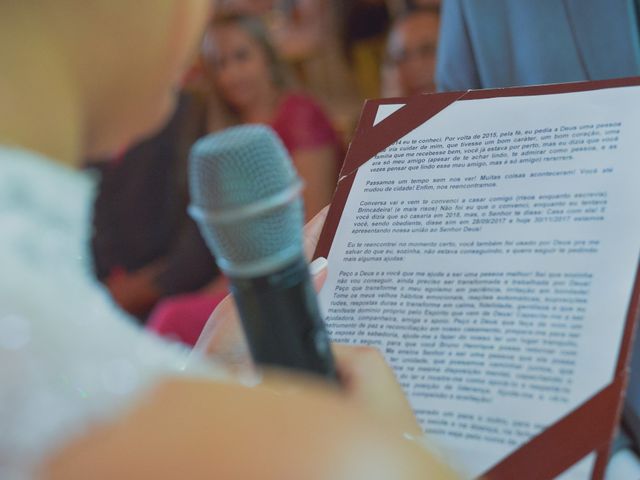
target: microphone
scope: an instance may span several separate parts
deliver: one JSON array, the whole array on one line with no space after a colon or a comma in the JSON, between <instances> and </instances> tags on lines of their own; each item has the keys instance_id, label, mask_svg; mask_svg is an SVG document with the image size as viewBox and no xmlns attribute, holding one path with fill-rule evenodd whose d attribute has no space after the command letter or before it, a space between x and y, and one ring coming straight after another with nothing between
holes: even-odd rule
<instances>
[{"instance_id":1,"label":"microphone","mask_svg":"<svg viewBox=\"0 0 640 480\"><path fill-rule=\"evenodd\" d=\"M304 217L301 195L302 184L282 143L270 128L262 125L245 125L231 128L205 137L197 142L191 150L189 168L191 202L189 213L197 223L220 268L230 280L230 288L235 300L253 360L258 364L302 370L336 380L337 376L328 338L304 255L302 234Z\"/></svg>"}]
</instances>

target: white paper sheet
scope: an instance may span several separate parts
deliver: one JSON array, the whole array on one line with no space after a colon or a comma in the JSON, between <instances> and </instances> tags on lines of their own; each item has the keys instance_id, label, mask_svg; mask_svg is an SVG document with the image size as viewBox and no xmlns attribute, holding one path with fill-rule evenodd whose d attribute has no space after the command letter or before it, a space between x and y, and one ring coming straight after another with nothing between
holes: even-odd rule
<instances>
[{"instance_id":1,"label":"white paper sheet","mask_svg":"<svg viewBox=\"0 0 640 480\"><path fill-rule=\"evenodd\" d=\"M629 87L575 93L457 101L363 165L358 171L329 255L329 276L320 298L333 341L378 345L392 365L427 433L473 477L483 472L606 386L612 379L637 264L640 242L640 223L637 211L640 201L640 87Z\"/></svg>"}]
</instances>

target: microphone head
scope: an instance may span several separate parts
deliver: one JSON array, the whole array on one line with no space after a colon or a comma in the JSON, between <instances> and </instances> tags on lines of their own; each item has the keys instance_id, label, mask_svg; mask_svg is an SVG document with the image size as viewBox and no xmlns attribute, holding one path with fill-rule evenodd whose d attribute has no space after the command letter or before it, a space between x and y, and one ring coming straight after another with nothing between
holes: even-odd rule
<instances>
[{"instance_id":1,"label":"microphone head","mask_svg":"<svg viewBox=\"0 0 640 480\"><path fill-rule=\"evenodd\" d=\"M193 146L190 156L189 175L191 202L189 212L197 222L205 240L214 254L221 269L230 276L247 278L265 275L278 270L303 253L302 240L302 228L304 219L303 206L300 196L301 182L282 143L271 128L261 125L247 125L235 127L204 137Z\"/></svg>"}]
</instances>

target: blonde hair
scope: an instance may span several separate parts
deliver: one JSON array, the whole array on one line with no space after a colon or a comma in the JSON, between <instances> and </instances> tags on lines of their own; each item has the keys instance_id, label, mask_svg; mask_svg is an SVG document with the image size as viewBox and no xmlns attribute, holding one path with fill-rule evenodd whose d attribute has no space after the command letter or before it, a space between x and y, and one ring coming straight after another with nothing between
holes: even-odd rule
<instances>
[{"instance_id":1,"label":"blonde hair","mask_svg":"<svg viewBox=\"0 0 640 480\"><path fill-rule=\"evenodd\" d=\"M203 47L206 43L210 32L218 28L230 26L236 26L246 33L258 46L265 58L270 74L270 78L276 88L280 91L284 91L294 87L291 73L276 51L265 24L259 17L237 14L229 14L213 18L208 24L203 41ZM237 112L217 92L213 92L217 98L218 108L222 107L228 118L224 121L214 123L220 123L222 127L239 123ZM211 72L210 59L206 58L203 51L201 57L207 71Z\"/></svg>"}]
</instances>

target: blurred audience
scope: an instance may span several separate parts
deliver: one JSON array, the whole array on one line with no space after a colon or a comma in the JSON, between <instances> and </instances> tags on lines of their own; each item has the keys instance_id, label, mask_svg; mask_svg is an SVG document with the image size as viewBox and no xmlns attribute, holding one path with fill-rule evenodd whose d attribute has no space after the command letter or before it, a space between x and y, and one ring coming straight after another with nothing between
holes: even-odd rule
<instances>
[{"instance_id":1,"label":"blurred audience","mask_svg":"<svg viewBox=\"0 0 640 480\"><path fill-rule=\"evenodd\" d=\"M102 174L94 207L92 249L95 271L98 278L105 283L114 299L124 310L144 321L152 308L162 298L199 289L215 280L218 276L216 265L195 224L186 213L188 203L187 166L188 152L193 142L205 133L206 118L204 106L190 96L182 95L177 109L171 120L161 132L110 161L99 164Z\"/></svg>"},{"instance_id":2,"label":"blurred audience","mask_svg":"<svg viewBox=\"0 0 640 480\"><path fill-rule=\"evenodd\" d=\"M404 96L435 91L435 82L434 78L439 27L439 16L436 9L418 9L410 12L399 18L393 25L387 41L387 57L383 71L383 97Z\"/></svg>"},{"instance_id":3,"label":"blurred audience","mask_svg":"<svg viewBox=\"0 0 640 480\"><path fill-rule=\"evenodd\" d=\"M224 115L211 115L209 119L209 130L214 131L234 124L259 123L270 125L278 134L291 155L294 164L305 183L304 197L307 219L311 217L331 200L342 158L343 148L330 120L316 101L310 96L294 89L292 82L269 39L263 23L256 17L235 15L216 19L208 26L203 45L203 55L217 98L223 107L209 110Z\"/></svg>"}]
</instances>

